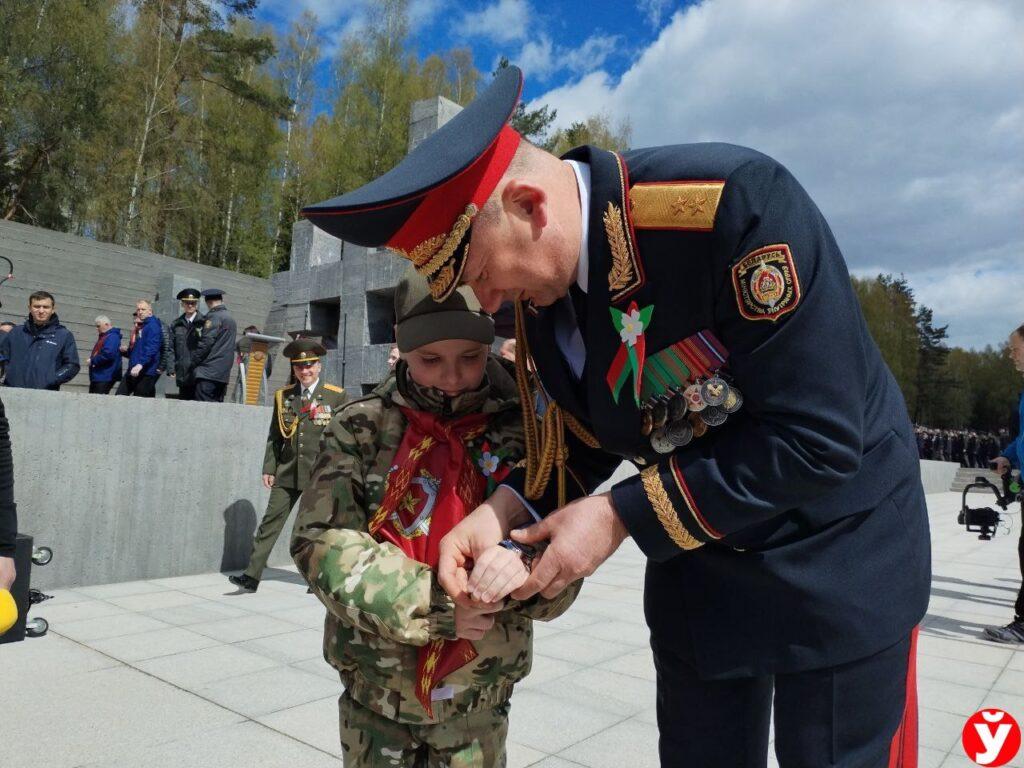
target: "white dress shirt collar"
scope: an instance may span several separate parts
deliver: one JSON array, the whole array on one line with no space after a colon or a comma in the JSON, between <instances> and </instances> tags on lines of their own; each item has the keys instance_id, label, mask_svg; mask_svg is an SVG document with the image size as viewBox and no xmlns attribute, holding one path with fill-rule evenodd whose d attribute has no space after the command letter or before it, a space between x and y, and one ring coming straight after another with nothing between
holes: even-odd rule
<instances>
[{"instance_id":1,"label":"white dress shirt collar","mask_svg":"<svg viewBox=\"0 0 1024 768\"><path fill-rule=\"evenodd\" d=\"M571 160L565 160L575 172L578 188L581 212L581 240L576 283L584 293L587 293L589 273L589 213L591 190L591 171L589 164Z\"/></svg>"}]
</instances>

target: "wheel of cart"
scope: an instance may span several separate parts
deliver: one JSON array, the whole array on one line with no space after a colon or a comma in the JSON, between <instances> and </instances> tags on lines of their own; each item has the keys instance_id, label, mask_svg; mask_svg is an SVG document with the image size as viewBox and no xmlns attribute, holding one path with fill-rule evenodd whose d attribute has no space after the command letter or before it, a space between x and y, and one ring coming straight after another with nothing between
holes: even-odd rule
<instances>
[{"instance_id":1,"label":"wheel of cart","mask_svg":"<svg viewBox=\"0 0 1024 768\"><path fill-rule=\"evenodd\" d=\"M16 577L10 591L17 607L18 617L16 622L7 632L0 636L0 644L22 641L25 637L42 637L48 632L48 623L44 618L32 616L31 620L28 616L31 606L49 599L50 596L30 587L32 564L45 565L52 561L53 553L49 547L34 548L32 537L18 533L15 542L15 558Z\"/></svg>"}]
</instances>

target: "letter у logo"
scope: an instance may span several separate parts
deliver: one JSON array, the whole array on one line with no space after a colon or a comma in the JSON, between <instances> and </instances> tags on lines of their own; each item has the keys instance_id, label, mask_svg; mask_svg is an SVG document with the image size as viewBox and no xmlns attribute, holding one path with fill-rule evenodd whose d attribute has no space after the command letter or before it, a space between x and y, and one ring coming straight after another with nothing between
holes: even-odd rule
<instances>
[{"instance_id":1,"label":"letter \u0443 logo","mask_svg":"<svg viewBox=\"0 0 1024 768\"><path fill-rule=\"evenodd\" d=\"M1015 719L1005 711L997 709L983 709L972 715L967 721L962 732L962 744L966 755L978 765L995 768L1004 765L1014 758L1021 746L1021 729Z\"/></svg>"}]
</instances>

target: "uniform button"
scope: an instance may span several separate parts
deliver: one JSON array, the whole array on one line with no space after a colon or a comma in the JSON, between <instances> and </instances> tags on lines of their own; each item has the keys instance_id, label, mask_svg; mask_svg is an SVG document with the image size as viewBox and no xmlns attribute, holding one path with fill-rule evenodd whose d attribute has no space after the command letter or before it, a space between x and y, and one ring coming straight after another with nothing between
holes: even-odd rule
<instances>
[{"instance_id":1,"label":"uniform button","mask_svg":"<svg viewBox=\"0 0 1024 768\"><path fill-rule=\"evenodd\" d=\"M638 456L633 459L634 463L640 466L644 466L647 464L647 460L643 456Z\"/></svg>"}]
</instances>

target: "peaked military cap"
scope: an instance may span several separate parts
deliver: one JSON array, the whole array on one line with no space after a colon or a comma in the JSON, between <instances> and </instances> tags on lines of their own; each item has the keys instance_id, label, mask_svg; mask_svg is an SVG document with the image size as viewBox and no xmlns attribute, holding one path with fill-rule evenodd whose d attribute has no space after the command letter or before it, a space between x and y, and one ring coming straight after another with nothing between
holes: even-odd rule
<instances>
[{"instance_id":1,"label":"peaked military cap","mask_svg":"<svg viewBox=\"0 0 1024 768\"><path fill-rule=\"evenodd\" d=\"M176 294L176 299L180 301L184 300L197 301L201 295L199 290L192 288L186 288Z\"/></svg>"},{"instance_id":2,"label":"peaked military cap","mask_svg":"<svg viewBox=\"0 0 1024 768\"><path fill-rule=\"evenodd\" d=\"M511 65L497 74L489 88L456 116L423 141L392 170L352 192L303 209L302 215L333 236L363 246L385 246L412 262L418 272L427 278L433 298L442 302L457 287L467 260L471 221L489 197L509 165L522 138L508 123L520 99L523 73Z\"/></svg>"},{"instance_id":3,"label":"peaked military cap","mask_svg":"<svg viewBox=\"0 0 1024 768\"><path fill-rule=\"evenodd\" d=\"M319 361L322 356L326 354L326 349L319 343L312 339L304 338L300 338L291 342L285 346L282 352L293 364Z\"/></svg>"},{"instance_id":4,"label":"peaked military cap","mask_svg":"<svg viewBox=\"0 0 1024 768\"><path fill-rule=\"evenodd\" d=\"M224 291L220 289L209 288L209 289L203 290L201 294L203 298L212 299L219 299L223 297Z\"/></svg>"}]
</instances>

